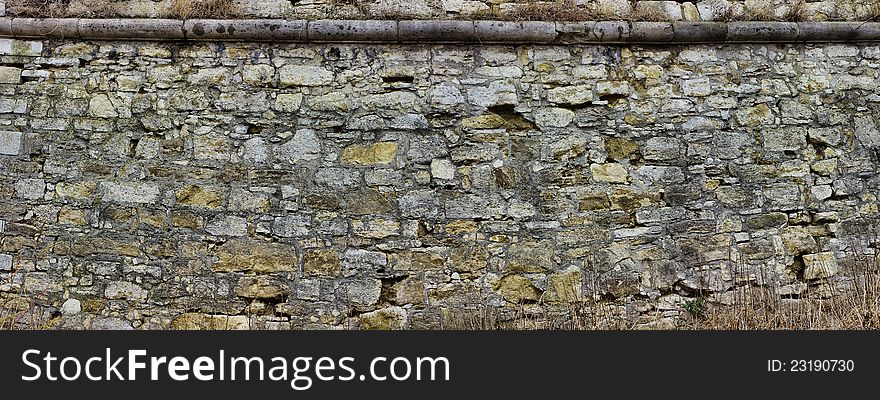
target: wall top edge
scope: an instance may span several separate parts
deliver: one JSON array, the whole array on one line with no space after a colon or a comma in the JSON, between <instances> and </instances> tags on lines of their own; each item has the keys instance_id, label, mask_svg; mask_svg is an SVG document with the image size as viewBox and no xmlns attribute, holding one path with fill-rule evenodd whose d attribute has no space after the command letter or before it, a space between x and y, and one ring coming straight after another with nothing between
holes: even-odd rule
<instances>
[{"instance_id":1,"label":"wall top edge","mask_svg":"<svg viewBox=\"0 0 880 400\"><path fill-rule=\"evenodd\" d=\"M803 43L880 41L880 22L770 22L748 21L726 22L662 22L594 21L564 22L538 21L386 20L309 20L243 19L227 20L197 19L182 20L160 19L0 18L0 38L33 39L142 40L229 41L394 43L447 43L586 44L593 43L620 44L633 43L660 44L683 43Z\"/></svg>"}]
</instances>

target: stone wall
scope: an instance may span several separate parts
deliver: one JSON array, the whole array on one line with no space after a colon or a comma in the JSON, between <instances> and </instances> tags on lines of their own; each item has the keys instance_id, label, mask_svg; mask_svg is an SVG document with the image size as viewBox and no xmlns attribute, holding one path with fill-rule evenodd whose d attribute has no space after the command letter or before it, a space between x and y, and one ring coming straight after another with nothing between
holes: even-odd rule
<instances>
[{"instance_id":1,"label":"stone wall","mask_svg":"<svg viewBox=\"0 0 880 400\"><path fill-rule=\"evenodd\" d=\"M864 20L875 16L880 9L880 2L873 0L684 0L668 1L642 0L550 0L546 1L528 0L232 0L232 11L243 18L336 19L478 19L505 17L532 20L552 19L560 11L565 11L564 15L573 15L570 11L583 11L594 15L596 19L626 19L670 21L723 21L731 19L755 19L762 20L787 19L819 21L836 20ZM167 16L171 5L179 0L63 0L74 17L123 17L154 18ZM11 0L7 6L11 15L17 15L15 4L23 0ZM4 1L0 1L0 16L3 16ZM37 15L44 17L59 17L62 15Z\"/></svg>"},{"instance_id":2,"label":"stone wall","mask_svg":"<svg viewBox=\"0 0 880 400\"><path fill-rule=\"evenodd\" d=\"M702 297L724 302L749 285L771 285L790 298L821 297L849 282L841 271L860 229L878 222L878 45L785 45L551 46L106 42L0 39L0 302L4 311L63 328L250 328L254 329L449 328L489 311L497 321L570 319L572 304L594 300L634 327L672 326L686 317L685 302Z\"/></svg>"}]
</instances>

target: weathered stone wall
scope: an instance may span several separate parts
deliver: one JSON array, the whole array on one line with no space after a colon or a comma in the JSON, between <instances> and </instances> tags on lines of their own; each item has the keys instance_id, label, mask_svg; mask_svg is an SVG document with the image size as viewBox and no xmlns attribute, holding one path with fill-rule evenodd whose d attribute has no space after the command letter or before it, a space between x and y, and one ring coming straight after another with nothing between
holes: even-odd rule
<instances>
[{"instance_id":1,"label":"weathered stone wall","mask_svg":"<svg viewBox=\"0 0 880 400\"><path fill-rule=\"evenodd\" d=\"M880 3L876 0L685 0L667 1L645 0L374 0L232 0L232 14L245 18L336 19L468 19L518 15L520 19L536 20L553 19L555 14L545 15L547 6L552 6L559 10L579 10L595 14L595 19L644 19L666 21L724 21L732 18L765 20L790 18L816 21L839 20L865 20L880 10ZM151 18L167 16L171 5L179 0L65 0L68 11L76 17L105 17L109 16ZM6 7L13 16L22 11L16 8L16 1L9 1ZM0 17L4 12L4 1L0 1ZM44 17L60 17L63 15L38 15Z\"/></svg>"},{"instance_id":2,"label":"weathered stone wall","mask_svg":"<svg viewBox=\"0 0 880 400\"><path fill-rule=\"evenodd\" d=\"M770 285L793 298L827 295L830 283L847 284L840 271L857 227L878 222L877 128L879 47L875 44L845 45L512 46L21 41L0 38L0 303L5 313L18 312L67 328L449 328L456 315L491 310L499 321L555 315L556 321L570 316L570 302L601 300L612 313L640 326L667 326L677 321L687 300L704 296L723 301L748 284Z\"/></svg>"}]
</instances>

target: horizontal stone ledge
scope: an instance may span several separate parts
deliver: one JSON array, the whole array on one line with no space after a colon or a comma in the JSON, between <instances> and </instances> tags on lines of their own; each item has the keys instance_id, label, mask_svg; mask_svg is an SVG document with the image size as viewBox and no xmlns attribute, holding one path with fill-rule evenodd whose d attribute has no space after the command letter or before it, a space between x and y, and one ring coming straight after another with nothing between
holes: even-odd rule
<instances>
[{"instance_id":1,"label":"horizontal stone ledge","mask_svg":"<svg viewBox=\"0 0 880 400\"><path fill-rule=\"evenodd\" d=\"M112 40L229 41L392 43L547 44L630 44L713 43L752 43L847 42L880 41L880 22L767 22L747 21L725 22L660 22L586 21L582 22L422 20L289 20L267 19L223 20L196 19L186 20L152 19L0 18L0 38Z\"/></svg>"}]
</instances>

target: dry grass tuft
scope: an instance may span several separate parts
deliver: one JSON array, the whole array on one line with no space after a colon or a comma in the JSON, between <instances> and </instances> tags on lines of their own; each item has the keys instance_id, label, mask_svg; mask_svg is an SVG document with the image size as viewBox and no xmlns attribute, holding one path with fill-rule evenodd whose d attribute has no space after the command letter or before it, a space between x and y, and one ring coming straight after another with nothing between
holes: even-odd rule
<instances>
[{"instance_id":1,"label":"dry grass tuft","mask_svg":"<svg viewBox=\"0 0 880 400\"><path fill-rule=\"evenodd\" d=\"M880 329L880 254L875 250L878 244L876 239L852 239L845 258L841 261L841 271L837 275L811 283L811 291L822 295L807 298L800 294L787 292L772 283L746 286L734 289L732 300L729 296L724 302L709 303L705 313L691 316L691 329L755 330L824 330L828 329L873 330ZM766 282L763 270L759 282ZM740 277L743 273L742 269L734 272ZM872 243L865 247L864 242Z\"/></svg>"},{"instance_id":2,"label":"dry grass tuft","mask_svg":"<svg viewBox=\"0 0 880 400\"><path fill-rule=\"evenodd\" d=\"M67 8L69 0L6 0L6 7L7 15L18 17L39 17L58 18L66 16Z\"/></svg>"},{"instance_id":3,"label":"dry grass tuft","mask_svg":"<svg viewBox=\"0 0 880 400\"><path fill-rule=\"evenodd\" d=\"M746 9L743 15L743 20L748 21L777 21L780 19L776 16L775 11L770 3L765 3L767 4L762 4L753 8Z\"/></svg>"},{"instance_id":4,"label":"dry grass tuft","mask_svg":"<svg viewBox=\"0 0 880 400\"><path fill-rule=\"evenodd\" d=\"M575 0L543 1L535 1L533 0L516 7L511 11L496 15L495 16L506 20L523 21L537 20L538 21L581 21L596 20L598 15L585 7L578 7Z\"/></svg>"},{"instance_id":5,"label":"dry grass tuft","mask_svg":"<svg viewBox=\"0 0 880 400\"><path fill-rule=\"evenodd\" d=\"M660 22L670 21L669 20L668 16L663 12L657 8L644 5L638 5L633 8L633 10L628 17L628 20L633 21Z\"/></svg>"},{"instance_id":6,"label":"dry grass tuft","mask_svg":"<svg viewBox=\"0 0 880 400\"><path fill-rule=\"evenodd\" d=\"M718 21L727 22L736 21L740 21L744 19L745 15L743 11L729 5L728 5L714 18Z\"/></svg>"},{"instance_id":7,"label":"dry grass tuft","mask_svg":"<svg viewBox=\"0 0 880 400\"><path fill-rule=\"evenodd\" d=\"M86 18L106 18L119 16L119 14L111 1L105 0L7 0L7 12L9 16L20 17L61 18L65 17Z\"/></svg>"},{"instance_id":8,"label":"dry grass tuft","mask_svg":"<svg viewBox=\"0 0 880 400\"><path fill-rule=\"evenodd\" d=\"M166 17L182 19L196 18L215 19L232 19L237 17L242 13L234 4L232 0L174 0L166 10Z\"/></svg>"},{"instance_id":9,"label":"dry grass tuft","mask_svg":"<svg viewBox=\"0 0 880 400\"><path fill-rule=\"evenodd\" d=\"M782 21L791 22L798 22L806 20L807 14L806 2L803 0L797 0L787 8L781 19Z\"/></svg>"},{"instance_id":10,"label":"dry grass tuft","mask_svg":"<svg viewBox=\"0 0 880 400\"><path fill-rule=\"evenodd\" d=\"M102 18L115 17L119 15L113 3L106 0L81 0L77 1L69 2L65 17L85 18Z\"/></svg>"},{"instance_id":11,"label":"dry grass tuft","mask_svg":"<svg viewBox=\"0 0 880 400\"><path fill-rule=\"evenodd\" d=\"M880 22L880 0L873 0L868 4L866 6L866 13L862 19L867 22Z\"/></svg>"}]
</instances>

